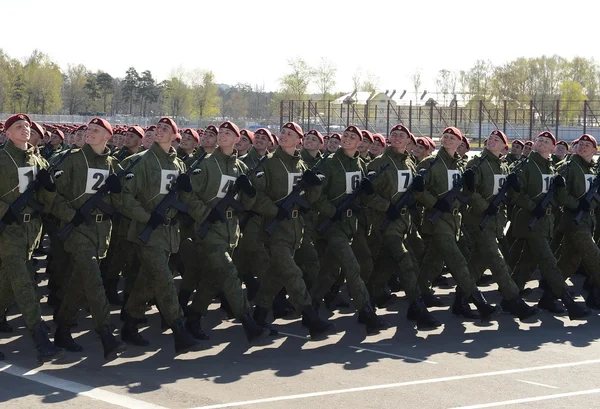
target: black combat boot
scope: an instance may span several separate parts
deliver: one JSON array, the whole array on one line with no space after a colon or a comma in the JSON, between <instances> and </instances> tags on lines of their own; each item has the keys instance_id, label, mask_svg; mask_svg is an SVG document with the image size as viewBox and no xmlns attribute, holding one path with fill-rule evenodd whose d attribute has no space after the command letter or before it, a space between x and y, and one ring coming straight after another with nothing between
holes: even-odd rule
<instances>
[{"instance_id":1,"label":"black combat boot","mask_svg":"<svg viewBox=\"0 0 600 409\"><path fill-rule=\"evenodd\" d=\"M417 329L421 330L432 329L437 328L442 325L427 309L427 308L423 301L421 296L418 296L409 306L407 312L407 319L413 321L417 321Z\"/></svg>"},{"instance_id":2,"label":"black combat boot","mask_svg":"<svg viewBox=\"0 0 600 409\"><path fill-rule=\"evenodd\" d=\"M189 291L184 290L180 290L178 294L178 300L179 304L183 311L185 316L187 316L188 312L188 305L191 294L191 292Z\"/></svg>"},{"instance_id":3,"label":"black combat boot","mask_svg":"<svg viewBox=\"0 0 600 409\"><path fill-rule=\"evenodd\" d=\"M224 293L219 293L219 298L221 302L220 309L225 312L226 312L227 316L227 319L231 319L235 318L235 316L227 299Z\"/></svg>"},{"instance_id":4,"label":"black combat boot","mask_svg":"<svg viewBox=\"0 0 600 409\"><path fill-rule=\"evenodd\" d=\"M365 302L358 315L358 322L365 325L367 334L371 335L379 333L381 330L389 328L390 324L385 320L377 315L369 301L365 301Z\"/></svg>"},{"instance_id":5,"label":"black combat boot","mask_svg":"<svg viewBox=\"0 0 600 409\"><path fill-rule=\"evenodd\" d=\"M250 314L251 313L245 313L241 320L247 339L249 343L257 342L266 338L270 335L270 330L258 324Z\"/></svg>"},{"instance_id":6,"label":"black combat boot","mask_svg":"<svg viewBox=\"0 0 600 409\"><path fill-rule=\"evenodd\" d=\"M479 318L479 314L472 310L470 305L468 301L461 290L456 286L455 295L455 299L453 303L451 311L453 315L461 316L468 319L475 319Z\"/></svg>"},{"instance_id":7,"label":"black combat boot","mask_svg":"<svg viewBox=\"0 0 600 409\"><path fill-rule=\"evenodd\" d=\"M496 312L496 307L488 303L481 292L477 289L472 293L471 298L476 307L479 312L481 320L486 321L490 319L492 315Z\"/></svg>"},{"instance_id":8,"label":"black combat boot","mask_svg":"<svg viewBox=\"0 0 600 409\"><path fill-rule=\"evenodd\" d=\"M198 340L209 340L209 335L204 332L201 327L201 314L194 312L190 310L186 319L185 323L185 327L192 337Z\"/></svg>"},{"instance_id":9,"label":"black combat boot","mask_svg":"<svg viewBox=\"0 0 600 409\"><path fill-rule=\"evenodd\" d=\"M191 335L185 327L183 319L179 318L174 321L172 328L175 344L175 351L176 355L199 350L202 348L202 344Z\"/></svg>"},{"instance_id":10,"label":"black combat boot","mask_svg":"<svg viewBox=\"0 0 600 409\"><path fill-rule=\"evenodd\" d=\"M323 299L326 308L331 311L342 308L350 308L350 303L343 298L340 289L342 288L335 283L325 295Z\"/></svg>"},{"instance_id":11,"label":"black combat boot","mask_svg":"<svg viewBox=\"0 0 600 409\"><path fill-rule=\"evenodd\" d=\"M49 339L42 321L41 321L36 324L32 330L32 334L37 352L37 358L39 362L49 362L58 359L62 359L64 356L64 350L55 346Z\"/></svg>"},{"instance_id":12,"label":"black combat boot","mask_svg":"<svg viewBox=\"0 0 600 409\"><path fill-rule=\"evenodd\" d=\"M273 309L273 315L274 319L286 317L294 313L295 309L286 296L285 289L282 289L274 298L272 307Z\"/></svg>"},{"instance_id":13,"label":"black combat boot","mask_svg":"<svg viewBox=\"0 0 600 409\"><path fill-rule=\"evenodd\" d=\"M146 346L150 345L150 341L144 338L139 332L137 326L137 320L134 318L127 315L123 326L121 330L121 339L128 344L132 344L138 346Z\"/></svg>"},{"instance_id":14,"label":"black combat boot","mask_svg":"<svg viewBox=\"0 0 600 409\"><path fill-rule=\"evenodd\" d=\"M104 354L104 358L107 360L114 360L122 353L127 349L127 345L123 342L118 341L114 336L111 331L109 325L102 325L97 331L100 337L103 346Z\"/></svg>"},{"instance_id":15,"label":"black combat boot","mask_svg":"<svg viewBox=\"0 0 600 409\"><path fill-rule=\"evenodd\" d=\"M3 316L0 317L0 333L12 333L13 331L13 327L7 322L6 311L5 311Z\"/></svg>"},{"instance_id":16,"label":"black combat boot","mask_svg":"<svg viewBox=\"0 0 600 409\"><path fill-rule=\"evenodd\" d=\"M388 289L384 289L384 291L376 297L374 298L373 302L377 308L385 308L394 304L396 301L398 297L394 294Z\"/></svg>"},{"instance_id":17,"label":"black combat boot","mask_svg":"<svg viewBox=\"0 0 600 409\"><path fill-rule=\"evenodd\" d=\"M527 319L533 316L539 312L539 308L529 306L519 295L509 300L505 299L501 300L501 306L502 310L508 312L513 315L517 317L521 320Z\"/></svg>"},{"instance_id":18,"label":"black combat boot","mask_svg":"<svg viewBox=\"0 0 600 409\"><path fill-rule=\"evenodd\" d=\"M256 305L254 310L253 317L256 323L261 326L268 329L270 331L269 335L274 336L278 335L278 331L272 327L272 325L267 322L268 313L268 309Z\"/></svg>"},{"instance_id":19,"label":"black combat boot","mask_svg":"<svg viewBox=\"0 0 600 409\"><path fill-rule=\"evenodd\" d=\"M105 279L104 282L105 293L108 300L111 305L124 306L123 301L119 298L118 291L119 277L114 279Z\"/></svg>"},{"instance_id":20,"label":"black combat boot","mask_svg":"<svg viewBox=\"0 0 600 409\"><path fill-rule=\"evenodd\" d=\"M431 291L421 295L423 303L425 304L425 306L429 308L434 307L441 307L445 306L441 299L437 296Z\"/></svg>"},{"instance_id":21,"label":"black combat boot","mask_svg":"<svg viewBox=\"0 0 600 409\"><path fill-rule=\"evenodd\" d=\"M260 285L257 279L252 274L248 273L243 276L243 281L245 285L247 298L250 301L254 300L255 297L258 292Z\"/></svg>"},{"instance_id":22,"label":"black combat boot","mask_svg":"<svg viewBox=\"0 0 600 409\"><path fill-rule=\"evenodd\" d=\"M308 327L311 338L314 339L322 335L328 334L334 330L334 325L320 318L313 306L308 305L302 310L303 324Z\"/></svg>"},{"instance_id":23,"label":"black combat boot","mask_svg":"<svg viewBox=\"0 0 600 409\"><path fill-rule=\"evenodd\" d=\"M82 346L76 343L72 337L70 331L70 327L66 325L57 324L58 326L54 336L54 342L56 346L70 352L80 352L83 350Z\"/></svg>"},{"instance_id":24,"label":"black combat boot","mask_svg":"<svg viewBox=\"0 0 600 409\"><path fill-rule=\"evenodd\" d=\"M401 282L398 277L397 273L393 273L388 281L388 287L389 285L391 291L394 292L398 292L403 290Z\"/></svg>"},{"instance_id":25,"label":"black combat boot","mask_svg":"<svg viewBox=\"0 0 600 409\"><path fill-rule=\"evenodd\" d=\"M560 298L567 310L570 320L578 320L582 319L591 314L591 310L582 304L576 302L571 295L567 289L562 294Z\"/></svg>"},{"instance_id":26,"label":"black combat boot","mask_svg":"<svg viewBox=\"0 0 600 409\"><path fill-rule=\"evenodd\" d=\"M596 286L591 286L590 284L590 288L588 296L586 298L586 305L590 308L594 309L595 310L600 310L600 289Z\"/></svg>"},{"instance_id":27,"label":"black combat boot","mask_svg":"<svg viewBox=\"0 0 600 409\"><path fill-rule=\"evenodd\" d=\"M537 305L538 308L541 309L546 310L554 314L564 314L565 310L554 295L549 289L544 289L543 293Z\"/></svg>"}]
</instances>

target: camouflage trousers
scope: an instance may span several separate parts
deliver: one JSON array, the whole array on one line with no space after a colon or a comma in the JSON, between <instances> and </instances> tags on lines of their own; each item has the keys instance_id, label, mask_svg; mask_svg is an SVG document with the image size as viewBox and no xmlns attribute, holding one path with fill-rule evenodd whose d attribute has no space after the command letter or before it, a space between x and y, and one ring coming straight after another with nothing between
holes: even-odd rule
<instances>
[{"instance_id":1,"label":"camouflage trousers","mask_svg":"<svg viewBox=\"0 0 600 409\"><path fill-rule=\"evenodd\" d=\"M346 280L347 287L353 299L355 306L359 309L370 300L369 294L365 284L362 279L360 265L352 249L351 244L348 238L342 235L332 235L327 238L326 243L326 250L321 263L321 268L316 284L311 291L311 298L316 302L320 302L339 277L341 273Z\"/></svg>"},{"instance_id":2,"label":"camouflage trousers","mask_svg":"<svg viewBox=\"0 0 600 409\"><path fill-rule=\"evenodd\" d=\"M295 252L294 259L302 271L305 280L308 280L308 285L312 287L317 280L320 269L320 263L319 256L315 248L310 229L305 229L301 247Z\"/></svg>"},{"instance_id":3,"label":"camouflage trousers","mask_svg":"<svg viewBox=\"0 0 600 409\"><path fill-rule=\"evenodd\" d=\"M182 279L180 285L180 291L191 293L195 290L202 276L204 264L198 253L192 240L188 238L186 239L182 238L179 249L180 258L184 266L185 273L182 275Z\"/></svg>"},{"instance_id":4,"label":"camouflage trousers","mask_svg":"<svg viewBox=\"0 0 600 409\"><path fill-rule=\"evenodd\" d=\"M296 264L294 260L294 254L295 250L289 246L270 243L268 249L270 257L270 267L263 277L259 276L260 282L260 287L255 299L256 305L267 309L271 309L274 297L285 287L287 291L290 301L298 312L302 311L304 307L311 305L312 301L304 281L302 271Z\"/></svg>"},{"instance_id":5,"label":"camouflage trousers","mask_svg":"<svg viewBox=\"0 0 600 409\"><path fill-rule=\"evenodd\" d=\"M519 289L511 277L511 271L502 254L494 226L490 223L488 228L480 229L477 225L473 226L464 226L472 239L471 246L471 255L468 262L468 269L476 283L481 277L487 268L489 268L499 287L499 290L503 295L505 299L509 300L519 296Z\"/></svg>"},{"instance_id":6,"label":"camouflage trousers","mask_svg":"<svg viewBox=\"0 0 600 409\"><path fill-rule=\"evenodd\" d=\"M169 326L173 326L174 321L184 316L183 312L178 302L177 293L172 274L169 268L169 252L158 248L133 244L141 264L140 271L136 280L132 291L127 301L125 308L126 313L134 318L141 318L144 316L147 302L154 298L156 299L158 308L166 322Z\"/></svg>"},{"instance_id":7,"label":"camouflage trousers","mask_svg":"<svg viewBox=\"0 0 600 409\"><path fill-rule=\"evenodd\" d=\"M575 273L582 262L593 283L596 287L600 288L600 250L596 244L590 231L580 230L572 232L565 233L562 245L563 249L560 259L558 261L558 267L562 273L564 279L568 278Z\"/></svg>"},{"instance_id":8,"label":"camouflage trousers","mask_svg":"<svg viewBox=\"0 0 600 409\"><path fill-rule=\"evenodd\" d=\"M76 323L79 310L84 306L86 301L91 313L94 325L97 330L104 325L108 325L110 321L110 310L108 301L105 294L99 264L97 249L87 247L79 247L77 252L69 254L70 259L71 275L69 280L65 287L64 297L58 310L55 316L55 321L60 325L71 326Z\"/></svg>"},{"instance_id":9,"label":"camouflage trousers","mask_svg":"<svg viewBox=\"0 0 600 409\"><path fill-rule=\"evenodd\" d=\"M556 259L551 249L549 239L538 234L530 233L528 237L524 239L517 239L514 241L510 251L512 260L516 260L512 275L513 280L520 290L524 289L525 284L530 280L537 265L541 272L542 276L548 284L555 296L560 297L567 287L561 271L558 267Z\"/></svg>"},{"instance_id":10,"label":"camouflage trousers","mask_svg":"<svg viewBox=\"0 0 600 409\"><path fill-rule=\"evenodd\" d=\"M268 277L268 272L271 262L269 254L265 244L264 237L266 233L262 229L262 225L251 219L247 224L244 230L233 255L234 262L240 275L251 274L256 277L262 282L264 278Z\"/></svg>"},{"instance_id":11,"label":"camouflage trousers","mask_svg":"<svg viewBox=\"0 0 600 409\"><path fill-rule=\"evenodd\" d=\"M121 273L125 281L124 294L130 294L133 289L140 267L140 263L135 250L133 243L127 240L127 238L123 236L115 236L111 239L111 243L108 250L107 259L103 260L103 264L106 260L108 264L108 269L106 274L106 278L111 279L119 278ZM116 245L111 244L115 241Z\"/></svg>"},{"instance_id":12,"label":"camouflage trousers","mask_svg":"<svg viewBox=\"0 0 600 409\"><path fill-rule=\"evenodd\" d=\"M28 329L32 330L35 325L41 321L41 311L39 299L37 295L35 283L32 279L29 271L26 265L26 261L23 257L16 255L1 254L0 273L0 313L3 315L5 311L13 301L15 301L22 315Z\"/></svg>"}]
</instances>

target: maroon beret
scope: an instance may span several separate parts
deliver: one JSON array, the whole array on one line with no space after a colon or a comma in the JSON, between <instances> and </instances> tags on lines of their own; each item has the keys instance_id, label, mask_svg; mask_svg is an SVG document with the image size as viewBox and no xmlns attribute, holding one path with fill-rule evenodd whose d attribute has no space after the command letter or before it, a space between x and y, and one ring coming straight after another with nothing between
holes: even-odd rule
<instances>
[{"instance_id":1,"label":"maroon beret","mask_svg":"<svg viewBox=\"0 0 600 409\"><path fill-rule=\"evenodd\" d=\"M567 150L569 149L569 145L566 141L562 140L561 140L559 141L558 141L556 145L563 145Z\"/></svg>"},{"instance_id":2,"label":"maroon beret","mask_svg":"<svg viewBox=\"0 0 600 409\"><path fill-rule=\"evenodd\" d=\"M32 122L28 115L24 114L16 114L14 115L13 115L7 119L4 125L5 130L7 130L15 123L19 121L25 121L31 126Z\"/></svg>"},{"instance_id":3,"label":"maroon beret","mask_svg":"<svg viewBox=\"0 0 600 409\"><path fill-rule=\"evenodd\" d=\"M506 135L503 131L496 129L490 133L490 136L493 136L492 135L500 137L503 141L506 146L508 143L508 139Z\"/></svg>"},{"instance_id":4,"label":"maroon beret","mask_svg":"<svg viewBox=\"0 0 600 409\"><path fill-rule=\"evenodd\" d=\"M219 125L219 129L223 128L226 129L230 130L235 133L237 137L240 137L240 131L237 125L229 121L226 121Z\"/></svg>"},{"instance_id":5,"label":"maroon beret","mask_svg":"<svg viewBox=\"0 0 600 409\"><path fill-rule=\"evenodd\" d=\"M127 129L127 132L132 133L133 133L139 137L141 138L144 136L144 132L142 128L139 126L132 126Z\"/></svg>"},{"instance_id":6,"label":"maroon beret","mask_svg":"<svg viewBox=\"0 0 600 409\"><path fill-rule=\"evenodd\" d=\"M516 139L517 140L513 140L512 143L513 147L515 145L519 145L523 147L524 145L523 141Z\"/></svg>"},{"instance_id":7,"label":"maroon beret","mask_svg":"<svg viewBox=\"0 0 600 409\"><path fill-rule=\"evenodd\" d=\"M319 140L321 144L324 144L324 138L321 133L316 130L312 129L307 132L306 136L311 135L316 136Z\"/></svg>"},{"instance_id":8,"label":"maroon beret","mask_svg":"<svg viewBox=\"0 0 600 409\"><path fill-rule=\"evenodd\" d=\"M470 142L467 137L463 135L462 141L466 144L467 150L470 150L471 149Z\"/></svg>"},{"instance_id":9,"label":"maroon beret","mask_svg":"<svg viewBox=\"0 0 600 409\"><path fill-rule=\"evenodd\" d=\"M241 137L242 136L247 136L251 143L253 143L254 139L254 132L250 131L246 129L242 129L240 132Z\"/></svg>"},{"instance_id":10,"label":"maroon beret","mask_svg":"<svg viewBox=\"0 0 600 409\"><path fill-rule=\"evenodd\" d=\"M362 131L355 126L354 125L350 125L343 131L345 132L349 132L354 133L358 135L361 141L363 140L363 136Z\"/></svg>"},{"instance_id":11,"label":"maroon beret","mask_svg":"<svg viewBox=\"0 0 600 409\"><path fill-rule=\"evenodd\" d=\"M595 138L591 135L587 134L584 134L578 138L577 141L577 142L586 141L591 142L597 150L597 143Z\"/></svg>"},{"instance_id":12,"label":"maroon beret","mask_svg":"<svg viewBox=\"0 0 600 409\"><path fill-rule=\"evenodd\" d=\"M368 139L370 143L372 143L374 142L373 138L372 133L367 130L362 130L362 134L363 140L366 139Z\"/></svg>"},{"instance_id":13,"label":"maroon beret","mask_svg":"<svg viewBox=\"0 0 600 409\"><path fill-rule=\"evenodd\" d=\"M58 136L63 140L65 139L65 136L62 130L58 129L55 128L52 132L52 134L54 134Z\"/></svg>"},{"instance_id":14,"label":"maroon beret","mask_svg":"<svg viewBox=\"0 0 600 409\"><path fill-rule=\"evenodd\" d=\"M436 144L434 140L430 137L424 136L424 138L426 138L429 144L431 149L436 149Z\"/></svg>"},{"instance_id":15,"label":"maroon beret","mask_svg":"<svg viewBox=\"0 0 600 409\"><path fill-rule=\"evenodd\" d=\"M85 125L81 125L75 130L78 131L87 131L88 127L88 125L84 124Z\"/></svg>"},{"instance_id":16,"label":"maroon beret","mask_svg":"<svg viewBox=\"0 0 600 409\"><path fill-rule=\"evenodd\" d=\"M180 142L181 142L181 134L177 133L173 136L175 137L175 141Z\"/></svg>"},{"instance_id":17,"label":"maroon beret","mask_svg":"<svg viewBox=\"0 0 600 409\"><path fill-rule=\"evenodd\" d=\"M216 135L218 134L218 130L216 126L211 124L206 128L205 132L211 132L215 134Z\"/></svg>"},{"instance_id":18,"label":"maroon beret","mask_svg":"<svg viewBox=\"0 0 600 409\"><path fill-rule=\"evenodd\" d=\"M164 117L157 122L160 123L166 124L170 126L173 132L173 133L178 134L179 132L178 127L172 118Z\"/></svg>"},{"instance_id":19,"label":"maroon beret","mask_svg":"<svg viewBox=\"0 0 600 409\"><path fill-rule=\"evenodd\" d=\"M37 123L33 121L32 120L31 126L31 130L32 130L36 131L42 138L44 136L44 132L42 127Z\"/></svg>"},{"instance_id":20,"label":"maroon beret","mask_svg":"<svg viewBox=\"0 0 600 409\"><path fill-rule=\"evenodd\" d=\"M544 131L539 134L538 137L544 137L548 138L552 140L554 145L556 145L557 141L555 136L550 132L548 131Z\"/></svg>"},{"instance_id":21,"label":"maroon beret","mask_svg":"<svg viewBox=\"0 0 600 409\"><path fill-rule=\"evenodd\" d=\"M409 133L410 138L414 144L415 142L416 144L416 139L414 135L411 133Z\"/></svg>"},{"instance_id":22,"label":"maroon beret","mask_svg":"<svg viewBox=\"0 0 600 409\"><path fill-rule=\"evenodd\" d=\"M94 118L88 123L91 124L97 125L105 129L109 132L110 135L113 135L113 129L110 123L104 119L102 118Z\"/></svg>"},{"instance_id":23,"label":"maroon beret","mask_svg":"<svg viewBox=\"0 0 600 409\"><path fill-rule=\"evenodd\" d=\"M272 135L273 145L279 145L279 139L277 135L273 134Z\"/></svg>"},{"instance_id":24,"label":"maroon beret","mask_svg":"<svg viewBox=\"0 0 600 409\"><path fill-rule=\"evenodd\" d=\"M442 133L443 134L450 134L455 136L462 140L463 139L463 135L461 131L458 128L454 127L446 127Z\"/></svg>"},{"instance_id":25,"label":"maroon beret","mask_svg":"<svg viewBox=\"0 0 600 409\"><path fill-rule=\"evenodd\" d=\"M373 137L374 142L378 142L384 147L386 146L386 142L384 136L380 134L374 134Z\"/></svg>"},{"instance_id":26,"label":"maroon beret","mask_svg":"<svg viewBox=\"0 0 600 409\"><path fill-rule=\"evenodd\" d=\"M524 144L524 146L531 146L529 147L533 146L533 141L526 141Z\"/></svg>"},{"instance_id":27,"label":"maroon beret","mask_svg":"<svg viewBox=\"0 0 600 409\"><path fill-rule=\"evenodd\" d=\"M399 131L404 132L410 137L411 133L409 129L405 126L402 124L395 124L390 130L390 134L395 131Z\"/></svg>"},{"instance_id":28,"label":"maroon beret","mask_svg":"<svg viewBox=\"0 0 600 409\"><path fill-rule=\"evenodd\" d=\"M186 128L183 132L183 134L185 134L189 135L193 137L198 144L200 140L200 138L198 132L194 129L190 128Z\"/></svg>"},{"instance_id":29,"label":"maroon beret","mask_svg":"<svg viewBox=\"0 0 600 409\"><path fill-rule=\"evenodd\" d=\"M328 137L330 138L328 139L336 139L340 141L341 141L341 137L338 133L334 133Z\"/></svg>"},{"instance_id":30,"label":"maroon beret","mask_svg":"<svg viewBox=\"0 0 600 409\"><path fill-rule=\"evenodd\" d=\"M260 128L254 133L255 137L257 135L262 135L267 136L272 144L276 144L275 143L273 136L269 130L265 128Z\"/></svg>"},{"instance_id":31,"label":"maroon beret","mask_svg":"<svg viewBox=\"0 0 600 409\"><path fill-rule=\"evenodd\" d=\"M302 138L304 134L302 129L297 123L293 122L288 122L283 125L282 129L290 129L299 135L300 138Z\"/></svg>"},{"instance_id":32,"label":"maroon beret","mask_svg":"<svg viewBox=\"0 0 600 409\"><path fill-rule=\"evenodd\" d=\"M429 143L428 139L424 137L417 137L416 140L416 144L424 147L427 149L428 149L432 146Z\"/></svg>"},{"instance_id":33,"label":"maroon beret","mask_svg":"<svg viewBox=\"0 0 600 409\"><path fill-rule=\"evenodd\" d=\"M154 125L149 126L146 130L146 132L152 132L156 130L156 126Z\"/></svg>"}]
</instances>

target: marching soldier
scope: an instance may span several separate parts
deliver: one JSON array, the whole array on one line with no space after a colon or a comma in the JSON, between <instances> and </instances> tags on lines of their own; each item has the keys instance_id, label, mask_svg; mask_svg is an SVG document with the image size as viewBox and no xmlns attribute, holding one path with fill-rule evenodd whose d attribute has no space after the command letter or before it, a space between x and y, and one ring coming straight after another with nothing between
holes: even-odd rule
<instances>
[{"instance_id":1,"label":"marching soldier","mask_svg":"<svg viewBox=\"0 0 600 409\"><path fill-rule=\"evenodd\" d=\"M177 149L178 157L184 162L186 166L190 166L195 160L194 153L200 141L200 137L195 129L190 128L186 128L181 134L181 143Z\"/></svg>"},{"instance_id":2,"label":"marching soldier","mask_svg":"<svg viewBox=\"0 0 600 409\"><path fill-rule=\"evenodd\" d=\"M523 153L524 143L520 140L517 139L512 141L511 149L510 153L506 156L506 158L508 165L512 165L516 161L520 160Z\"/></svg>"},{"instance_id":3,"label":"marching soldier","mask_svg":"<svg viewBox=\"0 0 600 409\"><path fill-rule=\"evenodd\" d=\"M254 132L244 129L240 131L241 138L240 136L240 141L236 144L235 148L237 151L238 157L242 157L242 156L246 155L252 146L254 137Z\"/></svg>"},{"instance_id":4,"label":"marching soldier","mask_svg":"<svg viewBox=\"0 0 600 409\"><path fill-rule=\"evenodd\" d=\"M195 156L198 157L202 155L205 152L210 155L216 148L217 144L217 138L218 130L215 125L209 125L206 129L202 135L200 139L200 146L196 150Z\"/></svg>"}]
</instances>

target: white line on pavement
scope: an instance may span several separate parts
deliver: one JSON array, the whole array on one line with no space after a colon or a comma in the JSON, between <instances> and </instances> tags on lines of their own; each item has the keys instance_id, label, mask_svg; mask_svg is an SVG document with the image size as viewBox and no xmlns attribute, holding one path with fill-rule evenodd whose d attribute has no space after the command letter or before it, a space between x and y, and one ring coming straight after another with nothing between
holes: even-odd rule
<instances>
[{"instance_id":1,"label":"white line on pavement","mask_svg":"<svg viewBox=\"0 0 600 409\"><path fill-rule=\"evenodd\" d=\"M282 396L244 401L233 402L199 407L194 409L216 409L239 406L267 403L290 400L302 399L341 394L383 389L387 389L418 385L438 383L484 377L489 377L537 371L542 370L562 368L596 364L600 364L600 359L575 362L523 368L481 373L426 379L388 384L375 385L351 388Z\"/></svg>"},{"instance_id":2,"label":"white line on pavement","mask_svg":"<svg viewBox=\"0 0 600 409\"><path fill-rule=\"evenodd\" d=\"M287 336L296 338L305 340L309 340L311 339L307 336L302 336L294 334L284 332L280 331L277 332L280 334L285 335Z\"/></svg>"},{"instance_id":3,"label":"white line on pavement","mask_svg":"<svg viewBox=\"0 0 600 409\"><path fill-rule=\"evenodd\" d=\"M549 388L555 389L559 389L560 388L555 386L539 383L530 381L522 380L517 380L517 381L530 384L533 385Z\"/></svg>"},{"instance_id":4,"label":"white line on pavement","mask_svg":"<svg viewBox=\"0 0 600 409\"><path fill-rule=\"evenodd\" d=\"M405 359L413 361L422 362L432 364L437 364L437 362L431 361L424 359L415 358L407 356L390 353L376 350L370 349L354 346L349 346L349 348L354 349L360 351L366 351L383 355L399 358Z\"/></svg>"},{"instance_id":5,"label":"white line on pavement","mask_svg":"<svg viewBox=\"0 0 600 409\"><path fill-rule=\"evenodd\" d=\"M482 404L467 406L452 408L455 409L478 409L509 405L516 404L534 402L546 400L557 399L576 396L595 394L600 393L600 389L590 389L592 390L587 390L572 392L541 396L528 398L509 400L505 401Z\"/></svg>"},{"instance_id":6,"label":"white line on pavement","mask_svg":"<svg viewBox=\"0 0 600 409\"><path fill-rule=\"evenodd\" d=\"M14 365L8 364L0 367L0 373L4 373L41 384L57 389L66 391L93 399L129 409L167 409L167 408L122 395L79 383L66 380L35 370L31 370Z\"/></svg>"}]
</instances>

